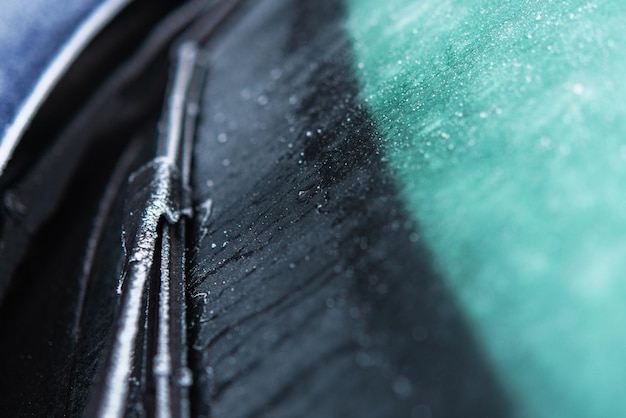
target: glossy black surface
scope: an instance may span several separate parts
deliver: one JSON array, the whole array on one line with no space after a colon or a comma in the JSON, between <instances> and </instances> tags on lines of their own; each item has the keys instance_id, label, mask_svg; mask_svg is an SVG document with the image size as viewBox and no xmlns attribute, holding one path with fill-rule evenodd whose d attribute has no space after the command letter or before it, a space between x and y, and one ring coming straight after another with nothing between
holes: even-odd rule
<instances>
[{"instance_id":1,"label":"glossy black surface","mask_svg":"<svg viewBox=\"0 0 626 418\"><path fill-rule=\"evenodd\" d=\"M416 239L420 232L407 219L375 145L377 131L358 97L348 44L342 29L342 3L280 0L256 3L209 45L212 59L195 151L193 187L197 213L190 260L189 296L193 368L197 374L193 403L195 415L216 417L301 416L417 417L506 416L506 402L440 279L431 270L428 253Z\"/></svg>"}]
</instances>

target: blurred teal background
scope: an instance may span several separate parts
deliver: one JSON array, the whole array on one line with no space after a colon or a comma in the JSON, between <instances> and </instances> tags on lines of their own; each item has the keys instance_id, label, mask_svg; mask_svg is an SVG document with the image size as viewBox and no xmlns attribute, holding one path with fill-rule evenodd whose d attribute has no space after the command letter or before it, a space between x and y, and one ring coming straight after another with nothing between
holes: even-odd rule
<instances>
[{"instance_id":1,"label":"blurred teal background","mask_svg":"<svg viewBox=\"0 0 626 418\"><path fill-rule=\"evenodd\" d=\"M347 28L353 40L355 69L360 77L363 97L379 126L381 148L412 216L419 224L421 240L432 250L437 268L466 315L474 333L512 399L518 417L626 417L624 394L626 383L626 304L626 30L626 3L620 0L584 1L389 0L349 0Z\"/></svg>"}]
</instances>

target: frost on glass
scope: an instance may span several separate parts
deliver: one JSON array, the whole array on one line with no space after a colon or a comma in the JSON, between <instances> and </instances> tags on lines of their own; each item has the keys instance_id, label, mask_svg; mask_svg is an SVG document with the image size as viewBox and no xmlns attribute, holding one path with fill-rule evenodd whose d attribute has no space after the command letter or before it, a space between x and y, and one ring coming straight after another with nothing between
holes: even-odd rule
<instances>
[{"instance_id":1,"label":"frost on glass","mask_svg":"<svg viewBox=\"0 0 626 418\"><path fill-rule=\"evenodd\" d=\"M512 2L437 0L386 2L350 0L347 27L353 41L355 68L359 75L363 97L382 134L382 148L409 210L420 227L422 240L433 252L436 264L461 305L477 337L514 402L519 416L565 417L625 416L626 410L621 396L626 376L624 360L626 313L623 301L626 267L626 98L625 3L618 1L526 1Z\"/></svg>"}]
</instances>

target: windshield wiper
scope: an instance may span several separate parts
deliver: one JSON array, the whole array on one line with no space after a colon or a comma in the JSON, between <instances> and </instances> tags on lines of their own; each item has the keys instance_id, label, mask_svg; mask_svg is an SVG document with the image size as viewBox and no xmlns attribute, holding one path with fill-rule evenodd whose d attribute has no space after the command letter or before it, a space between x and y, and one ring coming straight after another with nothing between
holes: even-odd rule
<instances>
[{"instance_id":1,"label":"windshield wiper","mask_svg":"<svg viewBox=\"0 0 626 418\"><path fill-rule=\"evenodd\" d=\"M122 296L118 320L113 331L112 342L99 384L92 396L86 415L97 417L122 417L130 404L140 404L151 417L188 416L188 388L192 382L191 373L187 367L185 303L185 218L190 215L189 176L193 135L204 71L197 66L198 49L193 41L180 44L173 80L161 122L162 127L156 157L130 176L123 235L126 254L126 263L120 288Z\"/></svg>"}]
</instances>

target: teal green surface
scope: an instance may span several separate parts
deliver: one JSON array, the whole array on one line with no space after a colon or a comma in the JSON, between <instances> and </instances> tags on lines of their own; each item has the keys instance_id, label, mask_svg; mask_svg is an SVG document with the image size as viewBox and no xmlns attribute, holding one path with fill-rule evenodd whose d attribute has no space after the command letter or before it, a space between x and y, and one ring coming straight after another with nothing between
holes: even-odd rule
<instances>
[{"instance_id":1,"label":"teal green surface","mask_svg":"<svg viewBox=\"0 0 626 418\"><path fill-rule=\"evenodd\" d=\"M419 225L422 242L432 251L436 269L444 277L520 417L626 417L626 217L626 2L622 0L589 1L373 0L348 0L347 29L351 37L362 93L381 133L381 148L409 210Z\"/></svg>"}]
</instances>

